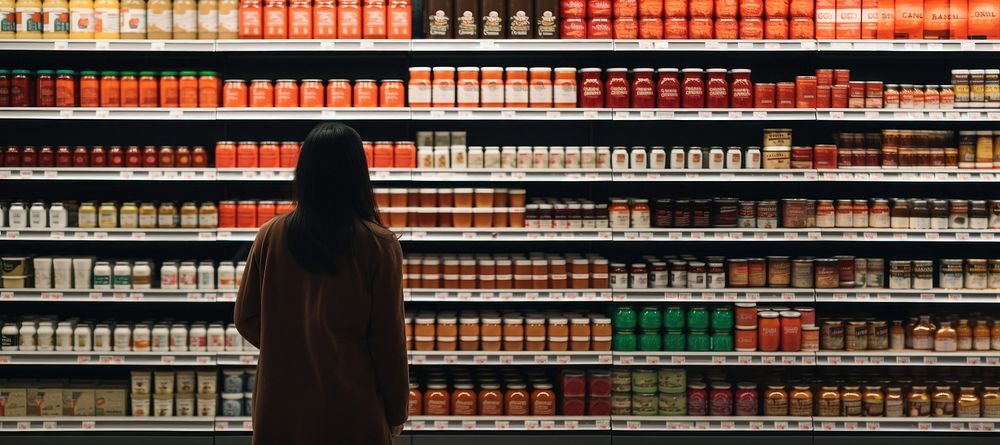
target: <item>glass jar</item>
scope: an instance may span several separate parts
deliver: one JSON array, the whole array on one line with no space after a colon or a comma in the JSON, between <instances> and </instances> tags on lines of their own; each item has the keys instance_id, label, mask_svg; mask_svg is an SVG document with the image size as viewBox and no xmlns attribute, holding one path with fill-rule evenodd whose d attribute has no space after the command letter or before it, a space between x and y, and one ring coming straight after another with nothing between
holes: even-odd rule
<instances>
[{"instance_id":1,"label":"glass jar","mask_svg":"<svg viewBox=\"0 0 1000 445\"><path fill-rule=\"evenodd\" d=\"M901 386L889 386L886 390L884 401L884 412L886 417L902 417L906 415L905 402Z\"/></svg>"},{"instance_id":2,"label":"glass jar","mask_svg":"<svg viewBox=\"0 0 1000 445\"><path fill-rule=\"evenodd\" d=\"M907 397L907 406L908 408L907 417L928 417L931 413L931 397L928 395L926 386L913 386Z\"/></svg>"},{"instance_id":3,"label":"glass jar","mask_svg":"<svg viewBox=\"0 0 1000 445\"><path fill-rule=\"evenodd\" d=\"M785 416L789 415L789 396L783 385L769 385L764 394L764 416Z\"/></svg>"},{"instance_id":4,"label":"glass jar","mask_svg":"<svg viewBox=\"0 0 1000 445\"><path fill-rule=\"evenodd\" d=\"M836 417L841 415L841 397L837 387L835 386L822 386L818 398L816 409L816 415L823 417Z\"/></svg>"},{"instance_id":5,"label":"glass jar","mask_svg":"<svg viewBox=\"0 0 1000 445\"><path fill-rule=\"evenodd\" d=\"M951 388L945 385L937 385L935 387L931 402L931 415L934 417L955 417L955 398Z\"/></svg>"},{"instance_id":6,"label":"glass jar","mask_svg":"<svg viewBox=\"0 0 1000 445\"><path fill-rule=\"evenodd\" d=\"M707 93L706 104L708 108L729 108L729 85L727 79L727 73L725 69L712 68L707 70L707 83L705 87Z\"/></svg>"},{"instance_id":7,"label":"glass jar","mask_svg":"<svg viewBox=\"0 0 1000 445\"><path fill-rule=\"evenodd\" d=\"M879 386L865 386L863 396L863 415L867 417L881 417L885 415L885 398Z\"/></svg>"},{"instance_id":8,"label":"glass jar","mask_svg":"<svg viewBox=\"0 0 1000 445\"><path fill-rule=\"evenodd\" d=\"M753 85L750 78L751 70L747 69L732 69L732 80L730 84L730 99L732 108L753 108Z\"/></svg>"},{"instance_id":9,"label":"glass jar","mask_svg":"<svg viewBox=\"0 0 1000 445\"><path fill-rule=\"evenodd\" d=\"M633 79L631 88L632 102L631 104L633 108L651 108L655 107L656 101L656 90L653 78L653 69L649 68L637 68L633 70Z\"/></svg>"},{"instance_id":10,"label":"glass jar","mask_svg":"<svg viewBox=\"0 0 1000 445\"><path fill-rule=\"evenodd\" d=\"M580 70L582 77L579 89L580 103L580 107L585 108L601 108L605 106L604 99L604 85L601 78L602 70L599 68L584 68Z\"/></svg>"},{"instance_id":11,"label":"glass jar","mask_svg":"<svg viewBox=\"0 0 1000 445\"><path fill-rule=\"evenodd\" d=\"M956 411L957 417L964 418L973 418L980 417L981 413L981 406L980 399L976 393L976 388L971 386L964 386L960 388L960 394L957 403L957 407Z\"/></svg>"},{"instance_id":12,"label":"glass jar","mask_svg":"<svg viewBox=\"0 0 1000 445\"><path fill-rule=\"evenodd\" d=\"M812 415L813 411L813 397L811 388L807 385L795 385L789 396L789 415L797 417L808 417Z\"/></svg>"},{"instance_id":13,"label":"glass jar","mask_svg":"<svg viewBox=\"0 0 1000 445\"><path fill-rule=\"evenodd\" d=\"M656 105L659 108L680 108L681 97L680 90L680 85L678 79L678 70L675 68L661 68L657 70L658 74L657 84Z\"/></svg>"},{"instance_id":14,"label":"glass jar","mask_svg":"<svg viewBox=\"0 0 1000 445\"><path fill-rule=\"evenodd\" d=\"M682 69L683 81L682 108L705 108L705 86L702 77L703 70L695 68Z\"/></svg>"},{"instance_id":15,"label":"glass jar","mask_svg":"<svg viewBox=\"0 0 1000 445\"><path fill-rule=\"evenodd\" d=\"M630 88L627 77L627 68L607 68L608 77L605 88L607 95L605 107L609 108L628 108L630 105Z\"/></svg>"}]
</instances>

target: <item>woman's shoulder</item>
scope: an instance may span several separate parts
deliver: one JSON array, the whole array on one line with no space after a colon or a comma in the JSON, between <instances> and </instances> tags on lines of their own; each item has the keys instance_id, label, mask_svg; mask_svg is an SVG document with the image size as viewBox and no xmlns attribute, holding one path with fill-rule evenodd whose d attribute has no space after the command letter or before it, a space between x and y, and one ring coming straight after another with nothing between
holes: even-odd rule
<instances>
[{"instance_id":1,"label":"woman's shoulder","mask_svg":"<svg viewBox=\"0 0 1000 445\"><path fill-rule=\"evenodd\" d=\"M369 234L381 241L398 241L398 236L387 228L377 223L369 221L361 221L362 230L360 232L363 236L367 236Z\"/></svg>"}]
</instances>

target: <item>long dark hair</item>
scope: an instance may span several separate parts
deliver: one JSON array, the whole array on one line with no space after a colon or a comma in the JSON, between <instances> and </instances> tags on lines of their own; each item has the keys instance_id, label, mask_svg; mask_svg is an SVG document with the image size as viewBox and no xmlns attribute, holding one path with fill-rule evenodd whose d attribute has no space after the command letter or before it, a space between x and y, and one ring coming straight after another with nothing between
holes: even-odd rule
<instances>
[{"instance_id":1,"label":"long dark hair","mask_svg":"<svg viewBox=\"0 0 1000 445\"><path fill-rule=\"evenodd\" d=\"M335 263L350 255L359 222L364 221L382 225L374 197L361 138L355 130L345 124L329 122L320 124L313 128L304 141L299 156L293 185L297 206L290 216L288 222L288 245L293 256L302 267L313 273L335 273Z\"/></svg>"}]
</instances>

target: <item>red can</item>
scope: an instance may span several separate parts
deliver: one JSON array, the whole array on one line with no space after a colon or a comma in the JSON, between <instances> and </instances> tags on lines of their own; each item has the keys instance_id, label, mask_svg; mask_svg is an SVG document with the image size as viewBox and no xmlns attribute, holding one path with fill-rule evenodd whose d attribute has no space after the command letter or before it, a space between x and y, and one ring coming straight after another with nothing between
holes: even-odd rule
<instances>
[{"instance_id":1,"label":"red can","mask_svg":"<svg viewBox=\"0 0 1000 445\"><path fill-rule=\"evenodd\" d=\"M794 146L791 149L791 158L790 165L792 169L809 169L813 168L813 152L812 147Z\"/></svg>"},{"instance_id":2,"label":"red can","mask_svg":"<svg viewBox=\"0 0 1000 445\"><path fill-rule=\"evenodd\" d=\"M55 167L55 154L51 147L47 146L42 146L39 152L38 161L38 167Z\"/></svg>"},{"instance_id":3,"label":"red can","mask_svg":"<svg viewBox=\"0 0 1000 445\"><path fill-rule=\"evenodd\" d=\"M680 108L680 87L678 79L678 70L675 68L659 68L658 75L656 105L659 108Z\"/></svg>"},{"instance_id":4,"label":"red can","mask_svg":"<svg viewBox=\"0 0 1000 445\"><path fill-rule=\"evenodd\" d=\"M260 201L257 203L256 216L257 226L261 226L275 216L277 211L276 204L274 201Z\"/></svg>"},{"instance_id":5,"label":"red can","mask_svg":"<svg viewBox=\"0 0 1000 445\"><path fill-rule=\"evenodd\" d=\"M795 108L795 93L796 95L795 83L791 82L778 82L776 89L776 108Z\"/></svg>"},{"instance_id":6,"label":"red can","mask_svg":"<svg viewBox=\"0 0 1000 445\"><path fill-rule=\"evenodd\" d=\"M776 85L773 83L758 83L754 85L754 108L775 108L775 101Z\"/></svg>"},{"instance_id":7,"label":"red can","mask_svg":"<svg viewBox=\"0 0 1000 445\"><path fill-rule=\"evenodd\" d=\"M883 82L879 81L864 81L865 89L865 98L876 98L881 99L883 95Z\"/></svg>"},{"instance_id":8,"label":"red can","mask_svg":"<svg viewBox=\"0 0 1000 445\"><path fill-rule=\"evenodd\" d=\"M737 303L735 309L735 327L756 327L757 323L757 307L755 303Z\"/></svg>"},{"instance_id":9,"label":"red can","mask_svg":"<svg viewBox=\"0 0 1000 445\"><path fill-rule=\"evenodd\" d=\"M796 307L792 309L800 314L801 326L816 326L815 311L812 307L808 307Z\"/></svg>"},{"instance_id":10,"label":"red can","mask_svg":"<svg viewBox=\"0 0 1000 445\"><path fill-rule=\"evenodd\" d=\"M237 146L234 141L220 141L216 143L215 152L215 164L216 168L236 168L237 162L236 158Z\"/></svg>"},{"instance_id":11,"label":"red can","mask_svg":"<svg viewBox=\"0 0 1000 445\"><path fill-rule=\"evenodd\" d=\"M830 108L831 102L831 91L832 87L828 85L818 85L816 93L816 108Z\"/></svg>"},{"instance_id":12,"label":"red can","mask_svg":"<svg viewBox=\"0 0 1000 445\"><path fill-rule=\"evenodd\" d=\"M62 168L67 168L72 166L72 152L70 151L68 146L61 146L57 148L55 155L55 166ZM0 165L4 165L1 163L4 161L0 161Z\"/></svg>"},{"instance_id":13,"label":"red can","mask_svg":"<svg viewBox=\"0 0 1000 445\"><path fill-rule=\"evenodd\" d=\"M257 142L253 141L242 141L237 145L236 154L236 168L258 168L259 163L258 156L259 151Z\"/></svg>"},{"instance_id":14,"label":"red can","mask_svg":"<svg viewBox=\"0 0 1000 445\"><path fill-rule=\"evenodd\" d=\"M633 80L631 88L631 92L632 98L631 102L633 108L651 108L655 107L656 101L656 86L653 79L653 68L637 68L633 70Z\"/></svg>"},{"instance_id":15,"label":"red can","mask_svg":"<svg viewBox=\"0 0 1000 445\"><path fill-rule=\"evenodd\" d=\"M816 108L816 99L817 79L813 76L796 76L796 95L795 108Z\"/></svg>"},{"instance_id":16,"label":"red can","mask_svg":"<svg viewBox=\"0 0 1000 445\"><path fill-rule=\"evenodd\" d=\"M283 141L280 146L279 167L282 168L295 168L297 164L297 160L300 148L300 143L293 141Z\"/></svg>"},{"instance_id":17,"label":"red can","mask_svg":"<svg viewBox=\"0 0 1000 445\"><path fill-rule=\"evenodd\" d=\"M859 98L863 99L866 95L866 83L863 81L850 81L848 87L848 98Z\"/></svg>"},{"instance_id":18,"label":"red can","mask_svg":"<svg viewBox=\"0 0 1000 445\"><path fill-rule=\"evenodd\" d=\"M688 23L686 18L682 17L668 17L664 23L664 32L666 39L688 39Z\"/></svg>"},{"instance_id":19,"label":"red can","mask_svg":"<svg viewBox=\"0 0 1000 445\"><path fill-rule=\"evenodd\" d=\"M832 86L834 81L834 70L830 69L817 69L815 73L815 78L816 76L818 86Z\"/></svg>"},{"instance_id":20,"label":"red can","mask_svg":"<svg viewBox=\"0 0 1000 445\"><path fill-rule=\"evenodd\" d=\"M835 145L823 144L816 144L813 151L814 164L814 168L819 169L830 169L837 168L837 148Z\"/></svg>"},{"instance_id":21,"label":"red can","mask_svg":"<svg viewBox=\"0 0 1000 445\"><path fill-rule=\"evenodd\" d=\"M664 33L664 24L662 19L658 17L641 17L639 20L639 39L649 39L658 40L663 39Z\"/></svg>"},{"instance_id":22,"label":"red can","mask_svg":"<svg viewBox=\"0 0 1000 445\"><path fill-rule=\"evenodd\" d=\"M74 150L72 156L72 163L73 167L86 167L91 166L95 167L98 165L93 165L90 161L90 155L85 147L81 146L74 147ZM100 147L94 147L96 149ZM141 160L139 162L141 165Z\"/></svg>"},{"instance_id":23,"label":"red can","mask_svg":"<svg viewBox=\"0 0 1000 445\"><path fill-rule=\"evenodd\" d=\"M755 325L746 327L737 326L735 333L735 350L740 352L757 351L757 343L758 327Z\"/></svg>"},{"instance_id":24,"label":"red can","mask_svg":"<svg viewBox=\"0 0 1000 445\"><path fill-rule=\"evenodd\" d=\"M834 85L847 85L850 81L850 69L835 69L834 72L834 78L833 76Z\"/></svg>"},{"instance_id":25,"label":"red can","mask_svg":"<svg viewBox=\"0 0 1000 445\"><path fill-rule=\"evenodd\" d=\"M585 18L564 18L560 23L560 37L566 39L583 39L587 38L587 24Z\"/></svg>"},{"instance_id":26,"label":"red can","mask_svg":"<svg viewBox=\"0 0 1000 445\"><path fill-rule=\"evenodd\" d=\"M830 108L848 108L848 85L835 85L831 87L831 99Z\"/></svg>"},{"instance_id":27,"label":"red can","mask_svg":"<svg viewBox=\"0 0 1000 445\"><path fill-rule=\"evenodd\" d=\"M756 384L751 382L740 382L735 393L735 416L756 416L758 413L759 399Z\"/></svg>"},{"instance_id":28,"label":"red can","mask_svg":"<svg viewBox=\"0 0 1000 445\"><path fill-rule=\"evenodd\" d=\"M256 201L239 201L236 211L236 227L243 228L256 228L260 226L257 223L257 205ZM220 216L220 226L222 219L220 214Z\"/></svg>"},{"instance_id":29,"label":"red can","mask_svg":"<svg viewBox=\"0 0 1000 445\"><path fill-rule=\"evenodd\" d=\"M219 228L235 228L237 225L237 205L235 201L220 201L218 208Z\"/></svg>"}]
</instances>

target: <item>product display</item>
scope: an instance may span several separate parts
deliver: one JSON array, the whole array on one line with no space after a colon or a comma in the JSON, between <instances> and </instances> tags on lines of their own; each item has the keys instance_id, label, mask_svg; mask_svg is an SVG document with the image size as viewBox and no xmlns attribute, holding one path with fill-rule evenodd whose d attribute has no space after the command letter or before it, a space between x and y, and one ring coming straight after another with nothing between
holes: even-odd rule
<instances>
[{"instance_id":1,"label":"product display","mask_svg":"<svg viewBox=\"0 0 1000 445\"><path fill-rule=\"evenodd\" d=\"M175 322L120 324L113 320L94 324L77 320L58 321L51 317L37 319L24 319L19 322L8 320L3 323L3 351L110 352L209 352L256 350L249 343L245 343L233 324L226 327L221 323L206 324L202 321L189 324Z\"/></svg>"},{"instance_id":2,"label":"product display","mask_svg":"<svg viewBox=\"0 0 1000 445\"><path fill-rule=\"evenodd\" d=\"M573 313L542 313L490 312L455 312L419 313L407 317L407 332L413 332L408 346L414 351L501 351L607 351L611 349L612 332L611 319L600 315L589 315Z\"/></svg>"},{"instance_id":3,"label":"product display","mask_svg":"<svg viewBox=\"0 0 1000 445\"><path fill-rule=\"evenodd\" d=\"M212 261L164 261L157 270L155 262L147 260L125 261L110 261L96 260L92 257L1 257L3 288L59 289L64 290L74 289L117 290L169 289L190 290L236 290L241 282L246 262L221 261L217 265Z\"/></svg>"},{"instance_id":4,"label":"product display","mask_svg":"<svg viewBox=\"0 0 1000 445\"><path fill-rule=\"evenodd\" d=\"M608 261L598 256L569 254L526 257L520 254L483 256L445 256L409 254L403 261L403 286L411 288L480 289L603 289L609 286Z\"/></svg>"},{"instance_id":5,"label":"product display","mask_svg":"<svg viewBox=\"0 0 1000 445\"><path fill-rule=\"evenodd\" d=\"M218 73L214 71L103 71L43 70L33 71L16 69L12 70L0 70L0 107L155 107L215 108L220 106L222 85Z\"/></svg>"}]
</instances>

